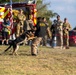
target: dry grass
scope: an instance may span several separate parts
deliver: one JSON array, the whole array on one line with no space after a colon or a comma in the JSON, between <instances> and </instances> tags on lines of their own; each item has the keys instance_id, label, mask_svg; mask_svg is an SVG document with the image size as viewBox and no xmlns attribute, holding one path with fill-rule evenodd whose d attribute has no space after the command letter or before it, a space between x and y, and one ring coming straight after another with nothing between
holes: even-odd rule
<instances>
[{"instance_id":1,"label":"dry grass","mask_svg":"<svg viewBox=\"0 0 76 75\"><path fill-rule=\"evenodd\" d=\"M10 55L11 51L8 51L6 54L0 55L0 75L76 75L76 47L71 47L70 49L66 50L55 49L43 47L39 47L39 52L38 56L31 56L30 47L28 46L20 46L20 48L18 52L19 55L18 56L14 56ZM0 46L0 53L4 51L3 50L7 48L7 46Z\"/></svg>"}]
</instances>

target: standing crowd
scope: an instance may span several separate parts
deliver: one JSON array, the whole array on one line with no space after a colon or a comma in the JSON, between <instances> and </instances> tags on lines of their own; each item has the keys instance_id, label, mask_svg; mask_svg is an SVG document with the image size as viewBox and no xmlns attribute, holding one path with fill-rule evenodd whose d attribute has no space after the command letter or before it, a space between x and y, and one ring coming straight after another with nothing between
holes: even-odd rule
<instances>
[{"instance_id":1,"label":"standing crowd","mask_svg":"<svg viewBox=\"0 0 76 75\"><path fill-rule=\"evenodd\" d=\"M53 21L53 25L51 26L52 36L52 41L56 40L57 41L57 45L60 45L61 47L61 49L65 49L65 48L69 49L69 32L71 29L71 25L69 23L67 18L64 18L64 22L61 21L60 16L59 14L57 17L57 18L58 19ZM56 39L53 38L57 37L56 38Z\"/></svg>"},{"instance_id":2,"label":"standing crowd","mask_svg":"<svg viewBox=\"0 0 76 75\"><path fill-rule=\"evenodd\" d=\"M23 13L23 10L21 9L20 8L19 13L16 20L15 18L13 21L13 25L14 29L13 32L16 39L18 37L26 31L28 30L32 30L35 32L32 34L35 34L33 35L37 37L32 40L31 49L31 54L33 55L37 55L38 53L38 46L41 45L46 46L47 44L47 39L50 38L48 39L52 40L52 47L55 48L57 47L53 45L53 43L55 40L58 46L59 44L61 49L66 48L68 49L69 47L69 31L71 30L71 26L68 22L68 19L66 18L64 18L64 22L63 23L60 19L60 17L58 14L57 19L54 20L52 25L51 26L50 28L49 25L47 22L45 17L38 17L37 19L37 23L34 27L34 24L32 20L31 19L30 17L27 21L27 18L26 17ZM11 35L11 29L10 31L11 27L9 18L6 18L4 21L4 22L2 26L3 26L2 31L2 43L3 45L5 40L6 42L6 44L8 44L9 38L10 33ZM51 34L52 32L52 36Z\"/></svg>"}]
</instances>

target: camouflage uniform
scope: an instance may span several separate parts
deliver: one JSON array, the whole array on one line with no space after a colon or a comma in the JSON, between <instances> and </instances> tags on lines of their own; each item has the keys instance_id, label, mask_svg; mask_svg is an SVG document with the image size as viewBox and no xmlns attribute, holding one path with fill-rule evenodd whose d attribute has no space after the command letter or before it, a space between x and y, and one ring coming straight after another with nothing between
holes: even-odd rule
<instances>
[{"instance_id":1,"label":"camouflage uniform","mask_svg":"<svg viewBox=\"0 0 76 75\"><path fill-rule=\"evenodd\" d=\"M18 19L18 23L16 28L17 32L16 30L16 36L18 36L22 34L23 32L23 28L25 15L24 14L20 14L20 12L17 17Z\"/></svg>"},{"instance_id":2,"label":"camouflage uniform","mask_svg":"<svg viewBox=\"0 0 76 75\"><path fill-rule=\"evenodd\" d=\"M36 38L32 41L31 50L31 54L33 55L37 55L38 53L38 47L42 39L42 37L38 37Z\"/></svg>"},{"instance_id":3,"label":"camouflage uniform","mask_svg":"<svg viewBox=\"0 0 76 75\"><path fill-rule=\"evenodd\" d=\"M64 42L64 46L69 47L69 30L71 30L71 25L67 22L68 23L63 23L63 30Z\"/></svg>"},{"instance_id":4,"label":"camouflage uniform","mask_svg":"<svg viewBox=\"0 0 76 75\"><path fill-rule=\"evenodd\" d=\"M63 46L63 22L61 20L57 20L57 33L58 37L57 38L57 42L60 43L61 49Z\"/></svg>"}]
</instances>

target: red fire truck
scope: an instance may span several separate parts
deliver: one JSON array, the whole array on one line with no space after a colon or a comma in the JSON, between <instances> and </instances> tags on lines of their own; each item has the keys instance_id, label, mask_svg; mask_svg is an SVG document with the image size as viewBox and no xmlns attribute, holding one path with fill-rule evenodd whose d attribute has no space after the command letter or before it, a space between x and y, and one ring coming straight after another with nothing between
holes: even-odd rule
<instances>
[{"instance_id":1,"label":"red fire truck","mask_svg":"<svg viewBox=\"0 0 76 75\"><path fill-rule=\"evenodd\" d=\"M22 3L12 3L12 13L15 13L16 15L13 15L16 17L18 12L18 11L20 8L23 9L24 13L28 15L26 15L27 17L27 19L31 16L32 21L33 20L35 26L36 24L36 12L37 12L36 8L36 4L32 4ZM10 5L11 4L0 4L0 38L1 40L1 35L2 25L3 19L6 17L11 16L10 9L9 11ZM12 18L12 20L13 20L13 19Z\"/></svg>"}]
</instances>

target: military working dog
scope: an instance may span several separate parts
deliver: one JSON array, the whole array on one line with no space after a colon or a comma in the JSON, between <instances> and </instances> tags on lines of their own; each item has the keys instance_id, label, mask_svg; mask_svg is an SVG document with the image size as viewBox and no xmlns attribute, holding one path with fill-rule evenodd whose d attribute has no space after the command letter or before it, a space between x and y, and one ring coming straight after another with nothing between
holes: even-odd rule
<instances>
[{"instance_id":1,"label":"military working dog","mask_svg":"<svg viewBox=\"0 0 76 75\"><path fill-rule=\"evenodd\" d=\"M33 32L34 31L28 30L29 31L25 32L14 40L10 42L9 43L10 46L6 49L5 49L3 53L7 52L12 46L13 48L12 56L13 55L15 55L13 54L17 55L17 50L19 49L19 45L22 43L24 43L24 41L29 41L27 40L34 39L35 38Z\"/></svg>"}]
</instances>

